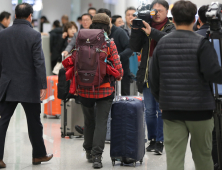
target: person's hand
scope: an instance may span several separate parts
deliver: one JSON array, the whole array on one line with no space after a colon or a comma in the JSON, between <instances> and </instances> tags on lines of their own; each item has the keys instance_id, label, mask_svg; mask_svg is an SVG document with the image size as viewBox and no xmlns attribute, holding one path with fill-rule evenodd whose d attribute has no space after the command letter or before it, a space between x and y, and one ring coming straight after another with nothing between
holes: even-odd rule
<instances>
[{"instance_id":1,"label":"person's hand","mask_svg":"<svg viewBox=\"0 0 222 170\"><path fill-rule=\"evenodd\" d=\"M67 31L66 33L65 31L62 35L62 38L65 39L68 35Z\"/></svg>"},{"instance_id":2,"label":"person's hand","mask_svg":"<svg viewBox=\"0 0 222 170\"><path fill-rule=\"evenodd\" d=\"M63 51L62 53L65 57L69 54L68 51Z\"/></svg>"},{"instance_id":3,"label":"person's hand","mask_svg":"<svg viewBox=\"0 0 222 170\"><path fill-rule=\"evenodd\" d=\"M141 29L148 35L152 34L151 33L151 27L147 22L143 21L143 23L144 25L146 27Z\"/></svg>"},{"instance_id":4,"label":"person's hand","mask_svg":"<svg viewBox=\"0 0 222 170\"><path fill-rule=\"evenodd\" d=\"M122 78L121 76L118 80L117 78L117 81L121 81L122 79Z\"/></svg>"},{"instance_id":5,"label":"person's hand","mask_svg":"<svg viewBox=\"0 0 222 170\"><path fill-rule=\"evenodd\" d=\"M42 102L45 98L46 94L46 89L41 89L40 92L40 99Z\"/></svg>"},{"instance_id":6,"label":"person's hand","mask_svg":"<svg viewBox=\"0 0 222 170\"><path fill-rule=\"evenodd\" d=\"M133 21L135 19L132 19L131 21L130 19L131 25L133 25ZM138 30L138 28L134 28L132 27L132 29Z\"/></svg>"}]
</instances>

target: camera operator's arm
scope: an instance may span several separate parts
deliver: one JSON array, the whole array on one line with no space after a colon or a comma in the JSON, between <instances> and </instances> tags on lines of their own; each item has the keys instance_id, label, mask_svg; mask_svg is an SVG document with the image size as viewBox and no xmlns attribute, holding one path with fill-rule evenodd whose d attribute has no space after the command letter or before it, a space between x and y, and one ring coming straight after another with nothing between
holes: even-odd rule
<instances>
[{"instance_id":1,"label":"camera operator's arm","mask_svg":"<svg viewBox=\"0 0 222 170\"><path fill-rule=\"evenodd\" d=\"M159 83L160 79L159 66L157 53L158 49L157 48L154 50L153 57L149 58L151 59L150 61L150 65L149 72L150 80L149 85L151 89L151 93L152 93L157 102L159 102L159 87L160 81Z\"/></svg>"},{"instance_id":2,"label":"camera operator's arm","mask_svg":"<svg viewBox=\"0 0 222 170\"><path fill-rule=\"evenodd\" d=\"M133 53L134 52L130 49L129 42L129 38L127 34L123 29L119 36L119 40L121 45L124 50L124 52L123 50L120 54L119 52L119 55L122 61L123 59L124 61L125 56L126 57L130 58Z\"/></svg>"},{"instance_id":3,"label":"camera operator's arm","mask_svg":"<svg viewBox=\"0 0 222 170\"><path fill-rule=\"evenodd\" d=\"M144 24L146 28L142 28L145 33L152 39L153 39L157 42L164 36L173 31L174 29L175 31L175 28L173 24L166 25L164 26L169 28L165 30L167 31L160 31L156 29L151 27L147 22L143 21Z\"/></svg>"},{"instance_id":4,"label":"camera operator's arm","mask_svg":"<svg viewBox=\"0 0 222 170\"><path fill-rule=\"evenodd\" d=\"M205 39L202 43L198 52L199 59L200 63L200 69L201 73L203 73L205 80L209 81L213 83L222 84L222 69L219 64L217 54L213 46L209 41Z\"/></svg>"},{"instance_id":5,"label":"camera operator's arm","mask_svg":"<svg viewBox=\"0 0 222 170\"><path fill-rule=\"evenodd\" d=\"M142 29L132 29L130 40L130 48L135 52L141 52L141 50L144 44L144 38L148 38L147 37L143 31L140 30Z\"/></svg>"}]
</instances>

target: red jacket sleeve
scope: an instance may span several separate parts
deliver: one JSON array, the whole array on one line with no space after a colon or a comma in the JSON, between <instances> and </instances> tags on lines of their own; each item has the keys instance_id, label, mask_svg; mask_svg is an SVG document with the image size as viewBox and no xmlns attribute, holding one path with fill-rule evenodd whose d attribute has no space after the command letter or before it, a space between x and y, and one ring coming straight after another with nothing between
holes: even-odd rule
<instances>
[{"instance_id":1,"label":"red jacket sleeve","mask_svg":"<svg viewBox=\"0 0 222 170\"><path fill-rule=\"evenodd\" d=\"M119 55L118 54L117 48L114 42L115 41L111 41L110 46L110 55L111 55L110 57L113 65L115 69L117 69L119 72L121 77L123 77L123 71L122 66Z\"/></svg>"}]
</instances>

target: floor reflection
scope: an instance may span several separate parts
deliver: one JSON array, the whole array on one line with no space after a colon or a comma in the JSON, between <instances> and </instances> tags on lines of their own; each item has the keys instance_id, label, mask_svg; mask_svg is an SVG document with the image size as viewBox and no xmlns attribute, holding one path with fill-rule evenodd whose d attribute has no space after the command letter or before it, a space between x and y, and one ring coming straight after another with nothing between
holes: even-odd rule
<instances>
[{"instance_id":1,"label":"floor reflection","mask_svg":"<svg viewBox=\"0 0 222 170\"><path fill-rule=\"evenodd\" d=\"M61 138L60 125L60 119L50 118L46 119L42 118L42 122L44 127L44 139L48 154L49 153L54 153L54 158L50 162L37 166L32 166L32 150L28 135L26 119L22 106L19 104L17 107L13 117L12 118L8 130L6 140L5 153L4 160L7 165L6 169L11 170L71 170L75 169L79 170L85 170L92 169L92 164L88 163L85 158L85 152L82 147L83 138L75 138L71 139L67 138L63 139ZM166 157L165 152L162 156L157 156L152 153L146 153L143 164L141 166L138 162L136 169L141 170L166 170ZM117 161L115 168L112 164L109 153L110 148L110 144L106 142L105 151L103 157L103 163L104 169L116 169L127 170L131 168L127 166L121 167ZM195 170L190 149L187 149L186 162L185 170Z\"/></svg>"}]
</instances>

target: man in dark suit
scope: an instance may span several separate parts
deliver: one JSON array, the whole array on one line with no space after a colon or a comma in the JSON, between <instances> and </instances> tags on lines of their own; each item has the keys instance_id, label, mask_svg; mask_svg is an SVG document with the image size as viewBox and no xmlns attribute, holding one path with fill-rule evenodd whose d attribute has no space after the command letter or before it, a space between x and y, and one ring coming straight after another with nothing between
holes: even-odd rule
<instances>
[{"instance_id":1,"label":"man in dark suit","mask_svg":"<svg viewBox=\"0 0 222 170\"><path fill-rule=\"evenodd\" d=\"M33 149L32 158L33 156L33 164L36 165L50 160L54 155L50 154L47 155L43 139L43 127L40 120L41 107L40 103L45 97L47 87L46 78L46 73L44 55L42 50L41 35L33 29L31 23L33 10L32 6L26 3L22 3L17 6L15 10L16 18L13 24L11 27L0 32L0 57L2 68L2 72L0 80L0 168L5 168L6 166L3 160L4 148L6 133L10 120L18 103L21 103L25 111L27 119L29 136Z\"/></svg>"}]
</instances>

